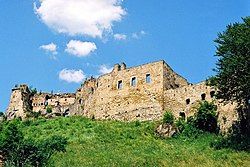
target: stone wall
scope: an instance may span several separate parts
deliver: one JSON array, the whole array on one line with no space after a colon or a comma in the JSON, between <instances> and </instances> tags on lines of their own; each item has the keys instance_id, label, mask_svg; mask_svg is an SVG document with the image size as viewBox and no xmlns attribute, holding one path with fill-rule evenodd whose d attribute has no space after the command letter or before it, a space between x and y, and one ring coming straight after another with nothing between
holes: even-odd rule
<instances>
[{"instance_id":1,"label":"stone wall","mask_svg":"<svg viewBox=\"0 0 250 167\"><path fill-rule=\"evenodd\" d=\"M113 70L111 73L101 76L96 80L92 90L93 90L84 101L84 111L85 115L102 119L135 120L151 120L158 119L162 116L164 102L163 101L163 94L164 88L168 89L182 86L187 84L186 80L178 75L163 61L155 62L134 67L130 68L126 68L126 66L123 62L121 65L117 64L115 65ZM85 90L83 84L83 93L90 89L88 85Z\"/></svg>"},{"instance_id":2,"label":"stone wall","mask_svg":"<svg viewBox=\"0 0 250 167\"><path fill-rule=\"evenodd\" d=\"M25 113L30 110L31 106L30 99L30 94L31 96L29 89L27 85L19 85L21 86L16 85L12 90L10 101L9 105L7 109L6 115L8 119L12 119L16 117L24 118L26 115Z\"/></svg>"},{"instance_id":3,"label":"stone wall","mask_svg":"<svg viewBox=\"0 0 250 167\"><path fill-rule=\"evenodd\" d=\"M168 64L163 61L158 61L134 67L127 68L125 63L115 65L112 72L101 76L97 78L92 77L86 80L76 92L71 94L69 93L61 94L39 93L31 96L28 88L25 84L13 89L9 106L7 112L7 117L12 118L15 116L25 117L25 111L32 111L46 113L46 107L51 105L53 113L57 113L63 115L67 114L74 115L83 115L89 117L94 117L98 119L113 119L126 121L137 120L154 120L161 119L165 110L172 110L177 119L181 113L189 116L193 114L200 101L206 100L215 102L218 107L219 114L219 118L222 129L230 126L237 117L235 110L235 104L225 104L218 101L214 98L215 90L214 88L206 86L204 82L193 85L188 83L186 79L174 72Z\"/></svg>"},{"instance_id":4,"label":"stone wall","mask_svg":"<svg viewBox=\"0 0 250 167\"><path fill-rule=\"evenodd\" d=\"M222 102L215 99L215 95L216 91L215 88L206 85L205 82L202 82L194 85L190 84L190 85L175 89L166 90L164 93L164 109L165 111L169 110L173 112L176 118L180 117L181 116L179 115L184 113L186 117L192 116L195 112L197 108L199 105L199 103L205 100L211 102L213 101L216 106L217 104L218 118L219 123L222 131L226 131L237 119L236 104L234 103L228 103L226 104Z\"/></svg>"},{"instance_id":5,"label":"stone wall","mask_svg":"<svg viewBox=\"0 0 250 167\"><path fill-rule=\"evenodd\" d=\"M63 112L70 108L68 107L75 103L75 94L71 93L56 94L42 93L37 93L39 94L35 94L32 98L32 110L36 112L39 112L46 113L46 110L47 106L53 107L52 108L52 112Z\"/></svg>"}]
</instances>

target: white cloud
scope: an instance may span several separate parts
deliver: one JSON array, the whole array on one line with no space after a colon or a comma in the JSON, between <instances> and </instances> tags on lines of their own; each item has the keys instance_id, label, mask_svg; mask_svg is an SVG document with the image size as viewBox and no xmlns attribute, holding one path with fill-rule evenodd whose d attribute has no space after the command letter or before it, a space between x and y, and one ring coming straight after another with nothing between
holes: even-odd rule
<instances>
[{"instance_id":1,"label":"white cloud","mask_svg":"<svg viewBox=\"0 0 250 167\"><path fill-rule=\"evenodd\" d=\"M72 40L67 44L67 48L64 50L68 53L74 55L78 57L83 57L87 56L92 52L94 52L97 48L95 44L96 43L88 42L84 42L75 40Z\"/></svg>"},{"instance_id":2,"label":"white cloud","mask_svg":"<svg viewBox=\"0 0 250 167\"><path fill-rule=\"evenodd\" d=\"M74 70L64 69L60 71L59 74L59 79L65 81L69 83L78 83L82 82L85 78L85 76L82 70Z\"/></svg>"},{"instance_id":3,"label":"white cloud","mask_svg":"<svg viewBox=\"0 0 250 167\"><path fill-rule=\"evenodd\" d=\"M126 40L127 39L127 35L123 34L114 34L114 39L119 40Z\"/></svg>"},{"instance_id":4,"label":"white cloud","mask_svg":"<svg viewBox=\"0 0 250 167\"><path fill-rule=\"evenodd\" d=\"M109 73L113 70L113 68L108 66L104 64L102 65L100 65L99 68L99 72L101 75Z\"/></svg>"},{"instance_id":5,"label":"white cloud","mask_svg":"<svg viewBox=\"0 0 250 167\"><path fill-rule=\"evenodd\" d=\"M132 34L132 38L137 39L138 39L143 36L146 35L146 32L142 30L140 32L136 32Z\"/></svg>"},{"instance_id":6,"label":"white cloud","mask_svg":"<svg viewBox=\"0 0 250 167\"><path fill-rule=\"evenodd\" d=\"M54 55L58 54L57 53L57 45L53 43L51 43L46 45L42 45L38 48L45 50L46 52L50 52Z\"/></svg>"},{"instance_id":7,"label":"white cloud","mask_svg":"<svg viewBox=\"0 0 250 167\"><path fill-rule=\"evenodd\" d=\"M102 37L104 32L108 32L112 31L113 23L117 21L121 21L122 17L126 14L125 10L122 8L121 4L122 0L40 0L39 6L34 2L34 7L35 13L39 16L40 20L46 24L47 26L60 33L65 33L69 35L81 35L93 37Z\"/></svg>"}]
</instances>

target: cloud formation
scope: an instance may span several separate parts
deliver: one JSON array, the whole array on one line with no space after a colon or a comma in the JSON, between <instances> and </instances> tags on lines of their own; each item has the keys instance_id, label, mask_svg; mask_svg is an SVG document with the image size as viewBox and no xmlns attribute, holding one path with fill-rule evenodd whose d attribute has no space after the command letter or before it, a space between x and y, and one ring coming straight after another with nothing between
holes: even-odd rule
<instances>
[{"instance_id":1,"label":"cloud formation","mask_svg":"<svg viewBox=\"0 0 250 167\"><path fill-rule=\"evenodd\" d=\"M44 51L52 53L54 55L58 54L57 53L57 45L53 43L51 43L46 45L42 45L38 48L45 50Z\"/></svg>"},{"instance_id":2,"label":"cloud formation","mask_svg":"<svg viewBox=\"0 0 250 167\"><path fill-rule=\"evenodd\" d=\"M94 52L97 48L95 44L96 43L88 42L84 42L76 40L73 40L69 41L65 50L68 53L75 56L80 57L84 57L88 56L91 52Z\"/></svg>"},{"instance_id":3,"label":"cloud formation","mask_svg":"<svg viewBox=\"0 0 250 167\"><path fill-rule=\"evenodd\" d=\"M112 28L114 22L121 21L122 17L126 14L125 10L122 8L121 4L122 0L41 0L38 6L34 2L34 8L35 12L43 23L44 23L49 27L59 33L64 33L72 36L76 35L80 35L94 37L98 37L102 38L104 32L111 32Z\"/></svg>"},{"instance_id":4,"label":"cloud formation","mask_svg":"<svg viewBox=\"0 0 250 167\"><path fill-rule=\"evenodd\" d=\"M113 70L113 68L108 66L104 64L102 65L100 65L99 68L99 72L101 75L109 73Z\"/></svg>"},{"instance_id":5,"label":"cloud formation","mask_svg":"<svg viewBox=\"0 0 250 167\"><path fill-rule=\"evenodd\" d=\"M119 40L126 40L127 39L127 35L123 34L114 34L114 39Z\"/></svg>"},{"instance_id":6,"label":"cloud formation","mask_svg":"<svg viewBox=\"0 0 250 167\"><path fill-rule=\"evenodd\" d=\"M59 74L59 79L65 81L69 83L79 83L81 82L86 78L82 70L74 70L64 69L60 71Z\"/></svg>"},{"instance_id":7,"label":"cloud formation","mask_svg":"<svg viewBox=\"0 0 250 167\"><path fill-rule=\"evenodd\" d=\"M140 32L136 32L132 34L132 38L137 39L138 39L143 36L146 35L146 32L142 30Z\"/></svg>"}]
</instances>

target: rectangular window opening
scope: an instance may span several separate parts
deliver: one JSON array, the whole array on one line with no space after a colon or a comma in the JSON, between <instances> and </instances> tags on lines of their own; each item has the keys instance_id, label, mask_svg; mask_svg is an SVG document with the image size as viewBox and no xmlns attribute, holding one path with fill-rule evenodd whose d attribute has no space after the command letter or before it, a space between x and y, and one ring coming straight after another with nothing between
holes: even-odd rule
<instances>
[{"instance_id":1,"label":"rectangular window opening","mask_svg":"<svg viewBox=\"0 0 250 167\"><path fill-rule=\"evenodd\" d=\"M119 81L118 82L118 87L117 85L118 89L122 89L123 84L122 86L122 80L121 80Z\"/></svg>"},{"instance_id":2,"label":"rectangular window opening","mask_svg":"<svg viewBox=\"0 0 250 167\"><path fill-rule=\"evenodd\" d=\"M133 77L131 80L131 86L136 86L136 77Z\"/></svg>"},{"instance_id":3,"label":"rectangular window opening","mask_svg":"<svg viewBox=\"0 0 250 167\"><path fill-rule=\"evenodd\" d=\"M151 83L151 78L150 74L146 74L146 83Z\"/></svg>"}]
</instances>

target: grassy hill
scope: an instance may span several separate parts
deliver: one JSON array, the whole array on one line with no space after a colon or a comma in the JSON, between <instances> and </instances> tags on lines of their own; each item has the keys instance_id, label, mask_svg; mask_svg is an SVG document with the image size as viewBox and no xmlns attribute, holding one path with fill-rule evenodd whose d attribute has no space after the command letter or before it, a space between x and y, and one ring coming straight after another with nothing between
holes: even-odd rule
<instances>
[{"instance_id":1,"label":"grassy hill","mask_svg":"<svg viewBox=\"0 0 250 167\"><path fill-rule=\"evenodd\" d=\"M154 134L154 130L157 125L157 122L146 122L142 123L136 122L132 122L128 123L115 121L98 121L80 117L71 117L67 118L60 118L49 120L41 119L34 121L25 121L22 125L22 130L26 137L30 137L36 140L44 139L55 134L63 136L67 138L69 142L66 152L54 154L50 162L56 166L71 167L100 166L193 166L243 166L250 166L250 154L245 152L237 152L228 149L216 150L210 147L210 142L216 140L217 136L210 134L205 134L200 136L196 139L174 138L170 139L163 139L159 138Z\"/></svg>"}]
</instances>

